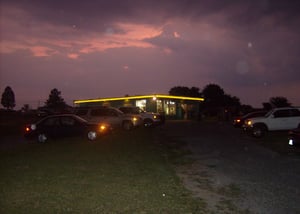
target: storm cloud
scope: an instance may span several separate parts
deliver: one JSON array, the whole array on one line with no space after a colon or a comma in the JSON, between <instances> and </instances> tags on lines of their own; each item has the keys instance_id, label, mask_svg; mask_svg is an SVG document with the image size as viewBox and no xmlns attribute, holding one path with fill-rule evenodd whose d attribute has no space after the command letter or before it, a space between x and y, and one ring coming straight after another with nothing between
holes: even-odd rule
<instances>
[{"instance_id":1,"label":"storm cloud","mask_svg":"<svg viewBox=\"0 0 300 214\"><path fill-rule=\"evenodd\" d=\"M239 0L217 1L192 0L142 1L136 0L128 1L61 1L1 0L0 88L2 92L8 84L15 91L17 105L29 104L34 107L39 103L45 101L52 88L58 88L67 102L71 104L73 99L104 97L154 93L168 93L170 88L178 85L201 88L210 83L219 84L227 93L240 98L243 103L258 106L265 102L272 96L286 96L294 105L300 105L299 89L300 77L299 73L300 35L300 5L298 1Z\"/></svg>"}]
</instances>

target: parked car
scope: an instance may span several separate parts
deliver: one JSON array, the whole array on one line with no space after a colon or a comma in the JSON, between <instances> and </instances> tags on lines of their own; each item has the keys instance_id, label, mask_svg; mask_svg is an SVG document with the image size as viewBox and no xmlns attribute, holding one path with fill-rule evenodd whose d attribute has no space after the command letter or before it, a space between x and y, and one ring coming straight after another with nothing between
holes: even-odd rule
<instances>
[{"instance_id":1,"label":"parked car","mask_svg":"<svg viewBox=\"0 0 300 214\"><path fill-rule=\"evenodd\" d=\"M94 140L101 135L107 134L110 130L110 125L105 123L99 124L91 124L82 118L78 116L71 114L64 114L60 115L53 115L45 117L37 122L32 124L25 125L25 132L24 136L29 139L35 139L39 142L43 143L47 141L51 138L57 138L77 136L82 136L86 137L90 140Z\"/></svg>"},{"instance_id":2,"label":"parked car","mask_svg":"<svg viewBox=\"0 0 300 214\"><path fill-rule=\"evenodd\" d=\"M142 125L142 120L140 117L133 115L126 115L118 109L113 107L108 107L103 106L99 107L90 107L86 108L82 107L78 108L75 110L75 114L85 119L91 123L103 123L110 124L112 128L116 129L117 128L122 128L126 130L131 130L131 129Z\"/></svg>"},{"instance_id":3,"label":"parked car","mask_svg":"<svg viewBox=\"0 0 300 214\"><path fill-rule=\"evenodd\" d=\"M158 125L163 123L162 117L161 115L157 113L149 112L144 111L138 107L130 106L122 107L120 107L119 110L121 110L124 114L128 115L132 115L137 116L141 118L142 118L144 126L147 127L151 127L155 125Z\"/></svg>"},{"instance_id":4,"label":"parked car","mask_svg":"<svg viewBox=\"0 0 300 214\"><path fill-rule=\"evenodd\" d=\"M255 137L262 137L268 131L275 131L288 130L295 129L300 126L300 108L292 107L283 107L281 108L275 108L269 111L264 117L250 118L245 121L244 126L243 125L244 129L245 130L249 132Z\"/></svg>"},{"instance_id":5,"label":"parked car","mask_svg":"<svg viewBox=\"0 0 300 214\"><path fill-rule=\"evenodd\" d=\"M288 144L290 149L294 151L300 149L300 128L295 129L291 130L290 130L288 134Z\"/></svg>"},{"instance_id":6,"label":"parked car","mask_svg":"<svg viewBox=\"0 0 300 214\"><path fill-rule=\"evenodd\" d=\"M250 118L261 117L265 116L267 112L268 111L254 111L256 112L251 112L247 114L234 118L233 122L233 126L236 127L242 127L246 119Z\"/></svg>"}]
</instances>

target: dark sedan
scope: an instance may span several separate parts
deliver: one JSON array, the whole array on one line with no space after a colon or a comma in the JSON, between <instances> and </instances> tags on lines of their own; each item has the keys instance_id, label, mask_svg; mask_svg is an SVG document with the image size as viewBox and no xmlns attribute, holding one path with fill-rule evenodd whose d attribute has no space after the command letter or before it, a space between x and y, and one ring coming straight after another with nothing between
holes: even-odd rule
<instances>
[{"instance_id":1,"label":"dark sedan","mask_svg":"<svg viewBox=\"0 0 300 214\"><path fill-rule=\"evenodd\" d=\"M33 124L26 125L25 132L24 136L29 139L37 139L37 141L42 143L47 141L50 138L58 138L67 137L82 136L86 137L90 140L95 140L99 136L108 133L110 130L110 124L91 124L82 118L78 116L71 114L64 114L62 115L54 115L46 117Z\"/></svg>"},{"instance_id":2,"label":"dark sedan","mask_svg":"<svg viewBox=\"0 0 300 214\"><path fill-rule=\"evenodd\" d=\"M256 111L254 112L253 112L246 114L245 115L234 118L233 123L234 127L242 127L246 119L258 117L262 117L266 115L267 111Z\"/></svg>"},{"instance_id":3,"label":"dark sedan","mask_svg":"<svg viewBox=\"0 0 300 214\"><path fill-rule=\"evenodd\" d=\"M300 128L299 128L289 131L288 137L288 141L289 147L291 150L299 150L300 148Z\"/></svg>"}]
</instances>

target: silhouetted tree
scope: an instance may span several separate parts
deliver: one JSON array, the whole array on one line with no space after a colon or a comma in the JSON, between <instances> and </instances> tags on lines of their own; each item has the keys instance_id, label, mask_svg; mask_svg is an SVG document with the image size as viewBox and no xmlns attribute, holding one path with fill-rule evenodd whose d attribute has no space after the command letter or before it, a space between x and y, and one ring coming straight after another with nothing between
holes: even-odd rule
<instances>
[{"instance_id":1,"label":"silhouetted tree","mask_svg":"<svg viewBox=\"0 0 300 214\"><path fill-rule=\"evenodd\" d=\"M224 91L219 85L213 84L208 84L207 87L206 85L202 91L202 93L204 97L204 101L203 106L207 113L208 111L210 115L217 115L220 107L224 106L224 95L225 95Z\"/></svg>"},{"instance_id":2,"label":"silhouetted tree","mask_svg":"<svg viewBox=\"0 0 300 214\"><path fill-rule=\"evenodd\" d=\"M2 95L1 102L2 105L8 110L12 110L15 106L16 105L15 102L15 96L13 90L12 91L11 87L7 86L4 91Z\"/></svg>"},{"instance_id":3,"label":"silhouetted tree","mask_svg":"<svg viewBox=\"0 0 300 214\"><path fill-rule=\"evenodd\" d=\"M54 110L62 110L67 106L64 100L61 96L61 92L59 91L55 88L51 90L49 97L45 104L46 104L46 107Z\"/></svg>"},{"instance_id":4,"label":"silhouetted tree","mask_svg":"<svg viewBox=\"0 0 300 214\"><path fill-rule=\"evenodd\" d=\"M271 97L270 100L271 105L273 105L275 107L286 107L291 106L291 102L290 104L287 98L278 96L279 97Z\"/></svg>"},{"instance_id":5,"label":"silhouetted tree","mask_svg":"<svg viewBox=\"0 0 300 214\"><path fill-rule=\"evenodd\" d=\"M219 107L223 105L224 103L224 95L225 95L224 91L219 85L213 84L208 84L207 87L206 85L202 91L202 95L203 94L205 100L204 103L205 103L207 107Z\"/></svg>"},{"instance_id":6,"label":"silhouetted tree","mask_svg":"<svg viewBox=\"0 0 300 214\"><path fill-rule=\"evenodd\" d=\"M201 95L200 91L199 93L199 88L195 87L187 88L189 87L181 86L178 86L171 88L169 92L170 95L179 96L183 96L196 97L200 97Z\"/></svg>"},{"instance_id":7,"label":"silhouetted tree","mask_svg":"<svg viewBox=\"0 0 300 214\"><path fill-rule=\"evenodd\" d=\"M229 95L228 94L224 94L223 101L224 101L224 105L225 107L227 106L231 107L230 106L240 107L241 106L240 99L238 97Z\"/></svg>"}]
</instances>

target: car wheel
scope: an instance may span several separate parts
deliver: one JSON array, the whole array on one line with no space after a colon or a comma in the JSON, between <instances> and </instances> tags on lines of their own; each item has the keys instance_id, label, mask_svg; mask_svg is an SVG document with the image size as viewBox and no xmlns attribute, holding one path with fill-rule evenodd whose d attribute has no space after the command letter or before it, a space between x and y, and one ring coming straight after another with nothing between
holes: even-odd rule
<instances>
[{"instance_id":1,"label":"car wheel","mask_svg":"<svg viewBox=\"0 0 300 214\"><path fill-rule=\"evenodd\" d=\"M254 126L252 130L252 135L255 137L259 138L264 136L266 131L266 130L263 126L257 125L258 126Z\"/></svg>"},{"instance_id":2,"label":"car wheel","mask_svg":"<svg viewBox=\"0 0 300 214\"><path fill-rule=\"evenodd\" d=\"M43 143L47 142L48 138L46 135L47 134L41 133L39 135L38 133L38 138L37 139L39 143Z\"/></svg>"},{"instance_id":3,"label":"car wheel","mask_svg":"<svg viewBox=\"0 0 300 214\"><path fill-rule=\"evenodd\" d=\"M149 119L145 119L144 122L144 127L148 128L153 126L153 120Z\"/></svg>"},{"instance_id":4,"label":"car wheel","mask_svg":"<svg viewBox=\"0 0 300 214\"><path fill-rule=\"evenodd\" d=\"M88 139L92 141L96 140L97 138L97 132L95 131L89 131L87 134Z\"/></svg>"},{"instance_id":5,"label":"car wheel","mask_svg":"<svg viewBox=\"0 0 300 214\"><path fill-rule=\"evenodd\" d=\"M133 123L129 121L124 121L123 124L123 129L126 130L131 130L133 127Z\"/></svg>"}]
</instances>

